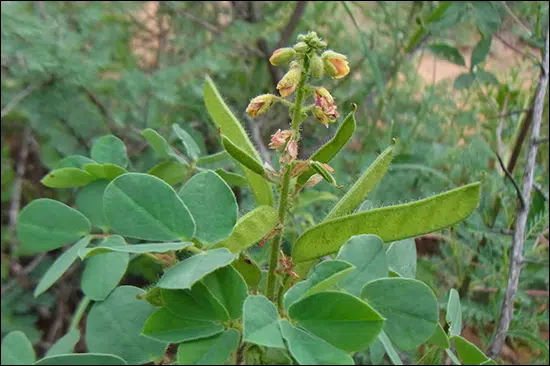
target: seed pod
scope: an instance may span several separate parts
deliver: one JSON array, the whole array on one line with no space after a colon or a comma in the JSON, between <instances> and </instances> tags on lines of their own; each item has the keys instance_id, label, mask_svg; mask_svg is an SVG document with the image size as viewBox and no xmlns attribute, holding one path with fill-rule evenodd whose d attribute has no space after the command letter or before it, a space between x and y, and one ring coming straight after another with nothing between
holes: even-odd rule
<instances>
[{"instance_id":1,"label":"seed pod","mask_svg":"<svg viewBox=\"0 0 550 366\"><path fill-rule=\"evenodd\" d=\"M222 144L231 157L232 157L238 162L255 173L265 177L265 171L260 163L244 151L235 145L233 142L223 135L222 136Z\"/></svg>"},{"instance_id":2,"label":"seed pod","mask_svg":"<svg viewBox=\"0 0 550 366\"><path fill-rule=\"evenodd\" d=\"M335 178L332 176L331 171L334 171L331 167L326 164L321 163L317 161L313 161L311 164L311 167L328 182L332 185L338 188L339 187L336 182Z\"/></svg>"}]
</instances>

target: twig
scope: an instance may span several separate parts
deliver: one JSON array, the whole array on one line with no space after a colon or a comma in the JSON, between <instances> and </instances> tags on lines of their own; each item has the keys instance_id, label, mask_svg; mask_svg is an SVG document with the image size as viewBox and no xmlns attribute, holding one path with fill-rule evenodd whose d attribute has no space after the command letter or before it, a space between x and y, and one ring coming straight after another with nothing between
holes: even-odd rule
<instances>
[{"instance_id":1,"label":"twig","mask_svg":"<svg viewBox=\"0 0 550 366\"><path fill-rule=\"evenodd\" d=\"M523 56L524 57L529 58L535 62L539 65L540 65L540 61L533 55L531 53L527 53L522 51L507 41L501 36L497 33L492 34L506 46L517 53Z\"/></svg>"},{"instance_id":2,"label":"twig","mask_svg":"<svg viewBox=\"0 0 550 366\"><path fill-rule=\"evenodd\" d=\"M502 132L504 123L505 113L506 115L509 98L509 94L507 93L504 101L502 111L498 122L498 126L496 131L497 143L497 151L499 155L503 155L503 149ZM504 163L500 165L504 168Z\"/></svg>"},{"instance_id":3,"label":"twig","mask_svg":"<svg viewBox=\"0 0 550 366\"><path fill-rule=\"evenodd\" d=\"M115 131L117 128L117 124L111 114L107 107L101 102L99 98L83 85L82 89L90 101L96 106L107 123L108 127L110 131Z\"/></svg>"},{"instance_id":4,"label":"twig","mask_svg":"<svg viewBox=\"0 0 550 366\"><path fill-rule=\"evenodd\" d=\"M501 1L504 7L508 13L516 23L520 25L527 33L530 37L532 34L532 33L525 25L513 12L509 7L506 1Z\"/></svg>"},{"instance_id":5,"label":"twig","mask_svg":"<svg viewBox=\"0 0 550 366\"><path fill-rule=\"evenodd\" d=\"M495 119L499 119L505 117L511 116L512 115L526 113L531 111L533 109L529 108L526 108L528 109L515 110L507 112L508 113L501 114L494 116L487 117L488 120Z\"/></svg>"},{"instance_id":6,"label":"twig","mask_svg":"<svg viewBox=\"0 0 550 366\"><path fill-rule=\"evenodd\" d=\"M494 358L500 355L512 317L514 308L514 298L518 288L519 280L521 269L523 247L526 225L530 207L530 200L526 200L525 207L518 207L516 212L517 216L513 239L512 250L507 288L502 302L501 313L494 339L489 347L488 356ZM538 145L533 143L539 136L548 82L549 62L549 34L547 30L543 61L540 78L535 95L535 99L530 144L527 152L526 161L523 178L523 196L527 198L530 197L533 186L534 174Z\"/></svg>"},{"instance_id":7,"label":"twig","mask_svg":"<svg viewBox=\"0 0 550 366\"><path fill-rule=\"evenodd\" d=\"M1 111L1 118L5 117L8 113L33 92L41 87L49 81L48 80L44 81L32 84L27 87L15 96Z\"/></svg>"},{"instance_id":8,"label":"twig","mask_svg":"<svg viewBox=\"0 0 550 366\"><path fill-rule=\"evenodd\" d=\"M2 295L13 287L17 283L19 279L26 276L32 272L42 261L45 257L47 253L41 253L32 259L33 260L27 264L19 274L15 277L10 280L7 284L2 286L0 293Z\"/></svg>"},{"instance_id":9,"label":"twig","mask_svg":"<svg viewBox=\"0 0 550 366\"><path fill-rule=\"evenodd\" d=\"M548 143L550 138L547 136L545 137L541 137L533 141L533 143L539 145L544 143Z\"/></svg>"},{"instance_id":10,"label":"twig","mask_svg":"<svg viewBox=\"0 0 550 366\"><path fill-rule=\"evenodd\" d=\"M496 154L499 164L501 168L504 172L507 178L511 181L514 186L522 208L525 208L526 203L523 195L519 186L515 180L512 175L506 168L504 163L501 158L499 153L497 152Z\"/></svg>"}]
</instances>

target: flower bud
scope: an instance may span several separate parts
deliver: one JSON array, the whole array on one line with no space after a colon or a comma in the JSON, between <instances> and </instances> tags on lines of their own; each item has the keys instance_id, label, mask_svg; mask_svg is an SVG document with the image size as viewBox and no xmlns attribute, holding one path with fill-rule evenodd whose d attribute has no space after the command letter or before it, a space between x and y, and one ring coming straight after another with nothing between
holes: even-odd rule
<instances>
[{"instance_id":1,"label":"flower bud","mask_svg":"<svg viewBox=\"0 0 550 366\"><path fill-rule=\"evenodd\" d=\"M308 51L309 47L306 43L302 41L295 44L293 49L297 52L301 53L305 53Z\"/></svg>"},{"instance_id":2,"label":"flower bud","mask_svg":"<svg viewBox=\"0 0 550 366\"><path fill-rule=\"evenodd\" d=\"M246 110L247 113L254 118L259 115L267 111L275 100L275 96L271 94L266 94L255 97L251 100Z\"/></svg>"},{"instance_id":3,"label":"flower bud","mask_svg":"<svg viewBox=\"0 0 550 366\"><path fill-rule=\"evenodd\" d=\"M271 140L271 141L268 146L272 149L278 149L282 148L286 144L286 140L293 134L290 130L282 130L278 129L276 133L272 135Z\"/></svg>"},{"instance_id":4,"label":"flower bud","mask_svg":"<svg viewBox=\"0 0 550 366\"><path fill-rule=\"evenodd\" d=\"M280 66L285 64L292 60L295 56L296 52L293 48L287 47L284 48L280 48L274 51L272 55L269 60L272 65L276 66Z\"/></svg>"},{"instance_id":5,"label":"flower bud","mask_svg":"<svg viewBox=\"0 0 550 366\"><path fill-rule=\"evenodd\" d=\"M315 106L313 109L313 113L318 120L326 127L328 128L328 123L333 123L338 116L339 118L339 114L336 109L337 109L332 96L325 87L319 87L315 89Z\"/></svg>"},{"instance_id":6,"label":"flower bud","mask_svg":"<svg viewBox=\"0 0 550 366\"><path fill-rule=\"evenodd\" d=\"M338 53L329 50L324 52L321 57L322 57L324 64L324 69L327 74L333 78L338 79L343 77L347 75L350 70L348 64L347 58L345 55Z\"/></svg>"},{"instance_id":7,"label":"flower bud","mask_svg":"<svg viewBox=\"0 0 550 366\"><path fill-rule=\"evenodd\" d=\"M298 146L294 138L291 137L287 145L286 146L285 151L281 154L280 159L280 163L289 163L293 161L297 158L298 150Z\"/></svg>"},{"instance_id":8,"label":"flower bud","mask_svg":"<svg viewBox=\"0 0 550 366\"><path fill-rule=\"evenodd\" d=\"M311 75L313 78L320 79L324 74L324 67L323 62L320 56L316 54L314 54L310 62L310 69Z\"/></svg>"},{"instance_id":9,"label":"flower bud","mask_svg":"<svg viewBox=\"0 0 550 366\"><path fill-rule=\"evenodd\" d=\"M282 97L286 97L292 94L296 89L300 79L302 72L302 67L296 65L290 68L290 69L283 77L278 83L277 88L279 92Z\"/></svg>"}]
</instances>

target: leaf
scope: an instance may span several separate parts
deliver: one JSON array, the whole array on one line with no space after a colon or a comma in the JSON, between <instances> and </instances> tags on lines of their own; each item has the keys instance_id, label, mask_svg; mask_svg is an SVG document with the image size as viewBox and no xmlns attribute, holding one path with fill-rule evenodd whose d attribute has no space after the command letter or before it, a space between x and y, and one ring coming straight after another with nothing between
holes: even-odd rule
<instances>
[{"instance_id":1,"label":"leaf","mask_svg":"<svg viewBox=\"0 0 550 366\"><path fill-rule=\"evenodd\" d=\"M371 361L373 365L377 365L381 364L383 359L386 352L384 346L384 345L380 339L380 334L371 344L369 348L370 355Z\"/></svg>"},{"instance_id":2,"label":"leaf","mask_svg":"<svg viewBox=\"0 0 550 366\"><path fill-rule=\"evenodd\" d=\"M302 299L290 306L289 313L290 318L307 331L323 339L338 348L349 352L362 350L366 347L376 338L383 326L384 320L377 311L361 300L351 295L339 292L327 291L313 294Z\"/></svg>"},{"instance_id":3,"label":"leaf","mask_svg":"<svg viewBox=\"0 0 550 366\"><path fill-rule=\"evenodd\" d=\"M93 145L91 151L91 158L101 164L113 164L123 168L126 168L128 164L128 159L126 151L126 147L120 139L113 135L106 135L96 140Z\"/></svg>"},{"instance_id":4,"label":"leaf","mask_svg":"<svg viewBox=\"0 0 550 366\"><path fill-rule=\"evenodd\" d=\"M300 299L318 292L330 289L332 287L339 281L347 276L356 269L351 263L340 260L328 260L320 263L315 267L313 269L306 280L300 282L291 287L285 294L283 303L286 310L294 303Z\"/></svg>"},{"instance_id":5,"label":"leaf","mask_svg":"<svg viewBox=\"0 0 550 366\"><path fill-rule=\"evenodd\" d=\"M368 194L383 177L386 173L388 169L392 159L393 146L388 148L380 155L376 159L343 197L334 207L324 220L325 221L337 218L350 213L364 201Z\"/></svg>"},{"instance_id":6,"label":"leaf","mask_svg":"<svg viewBox=\"0 0 550 366\"><path fill-rule=\"evenodd\" d=\"M452 225L464 219L474 211L478 204L480 193L480 183L474 183L424 199L410 203L377 209L345 216L324 222L306 231L298 238L293 247L292 256L294 262L302 262L336 252L352 236L362 234L373 234L378 236L385 242L398 240L435 231Z\"/></svg>"},{"instance_id":7,"label":"leaf","mask_svg":"<svg viewBox=\"0 0 550 366\"><path fill-rule=\"evenodd\" d=\"M85 295L95 301L104 301L108 296L117 286L124 275L128 266L130 260L129 253L119 252L115 251L101 254L88 259L81 278L81 289ZM106 247L115 247L124 244L124 239L117 235L105 238L99 246Z\"/></svg>"},{"instance_id":8,"label":"leaf","mask_svg":"<svg viewBox=\"0 0 550 366\"><path fill-rule=\"evenodd\" d=\"M212 322L188 319L181 318L176 316L165 308L160 308L151 314L151 315L146 321L143 327L142 334L152 339L172 343L177 343L199 339L209 337L220 333L224 330L223 326Z\"/></svg>"},{"instance_id":9,"label":"leaf","mask_svg":"<svg viewBox=\"0 0 550 366\"><path fill-rule=\"evenodd\" d=\"M19 331L12 331L5 336L2 340L1 347L1 365L29 365L36 361L35 351L31 342L23 332Z\"/></svg>"},{"instance_id":10,"label":"leaf","mask_svg":"<svg viewBox=\"0 0 550 366\"><path fill-rule=\"evenodd\" d=\"M204 101L208 112L213 121L220 131L238 147L254 158L257 162L261 164L261 160L259 154L254 148L241 124L230 110L223 100L212 80L207 75L204 85ZM271 184L255 173L243 167L246 176L248 180L254 196L258 205L265 205L272 206L274 201Z\"/></svg>"},{"instance_id":11,"label":"leaf","mask_svg":"<svg viewBox=\"0 0 550 366\"><path fill-rule=\"evenodd\" d=\"M427 285L414 279L396 278L385 278L372 281L366 284L360 296L365 300L385 318L384 331L392 342L399 348L405 350L413 349L428 340L434 334L438 321L438 307L436 297Z\"/></svg>"},{"instance_id":12,"label":"leaf","mask_svg":"<svg viewBox=\"0 0 550 366\"><path fill-rule=\"evenodd\" d=\"M378 337L378 338L382 344L386 353L388 354L388 356L394 365L403 365L403 363L394 347L393 346L390 340L384 331L383 329Z\"/></svg>"},{"instance_id":13,"label":"leaf","mask_svg":"<svg viewBox=\"0 0 550 366\"><path fill-rule=\"evenodd\" d=\"M246 282L247 286L252 290L257 288L261 280L261 272L260 268L256 262L252 259L245 256L241 254L239 258L233 262L232 266L239 272Z\"/></svg>"},{"instance_id":14,"label":"leaf","mask_svg":"<svg viewBox=\"0 0 550 366\"><path fill-rule=\"evenodd\" d=\"M52 188L69 188L85 186L95 180L96 178L87 172L77 168L60 168L52 171L42 178L41 183L46 186Z\"/></svg>"},{"instance_id":15,"label":"leaf","mask_svg":"<svg viewBox=\"0 0 550 366\"><path fill-rule=\"evenodd\" d=\"M228 312L231 319L236 319L242 317L243 306L244 302L248 295L248 289L245 281L238 271L231 265L220 268L203 278L202 281L213 295L223 306Z\"/></svg>"},{"instance_id":16,"label":"leaf","mask_svg":"<svg viewBox=\"0 0 550 366\"><path fill-rule=\"evenodd\" d=\"M89 219L92 224L105 230L107 227L105 217L103 211L103 198L104 192L109 182L105 180L97 180L78 190L75 203L77 209Z\"/></svg>"},{"instance_id":17,"label":"leaf","mask_svg":"<svg viewBox=\"0 0 550 366\"><path fill-rule=\"evenodd\" d=\"M442 349L445 349L450 348L450 344L449 339L447 335L440 324L438 322L435 333L432 336L427 342L438 347Z\"/></svg>"},{"instance_id":18,"label":"leaf","mask_svg":"<svg viewBox=\"0 0 550 366\"><path fill-rule=\"evenodd\" d=\"M183 157L176 153L174 149L169 145L165 138L152 129L148 128L141 131L141 134L147 141L152 147L157 157L161 159L173 159L185 166L189 165Z\"/></svg>"},{"instance_id":19,"label":"leaf","mask_svg":"<svg viewBox=\"0 0 550 366\"><path fill-rule=\"evenodd\" d=\"M177 124L173 124L172 127L174 132L178 137L180 139L186 150L187 155L191 160L196 161L201 153L200 149L193 138L183 129Z\"/></svg>"},{"instance_id":20,"label":"leaf","mask_svg":"<svg viewBox=\"0 0 550 366\"><path fill-rule=\"evenodd\" d=\"M487 38L497 31L501 23L501 19L498 11L490 1L475 1L470 3L471 4L478 28L483 38Z\"/></svg>"},{"instance_id":21,"label":"leaf","mask_svg":"<svg viewBox=\"0 0 550 366\"><path fill-rule=\"evenodd\" d=\"M206 252L202 252L184 260L166 271L157 284L157 287L168 289L186 289L191 288L194 284L205 276L219 268L229 265L235 259L235 255L231 253L225 248L210 250Z\"/></svg>"},{"instance_id":22,"label":"leaf","mask_svg":"<svg viewBox=\"0 0 550 366\"><path fill-rule=\"evenodd\" d=\"M38 296L50 288L70 267L78 257L78 252L89 244L93 236L87 235L58 257L42 277L34 291L34 297Z\"/></svg>"},{"instance_id":23,"label":"leaf","mask_svg":"<svg viewBox=\"0 0 550 366\"><path fill-rule=\"evenodd\" d=\"M460 335L462 328L462 314L460 301L458 292L454 289L451 289L449 295L448 303L447 305L446 320L450 325L448 330L450 338L451 337Z\"/></svg>"},{"instance_id":24,"label":"leaf","mask_svg":"<svg viewBox=\"0 0 550 366\"><path fill-rule=\"evenodd\" d=\"M86 353L82 354L71 354L57 355L43 358L32 365L127 365L126 361L119 357L114 355L109 354L93 353Z\"/></svg>"},{"instance_id":25,"label":"leaf","mask_svg":"<svg viewBox=\"0 0 550 366\"><path fill-rule=\"evenodd\" d=\"M211 171L206 171L195 175L185 184L178 194L186 205L194 219L196 226L195 237L200 241L207 244L218 242L228 237L231 233L237 221L238 212L237 201L231 189L224 180L215 173Z\"/></svg>"},{"instance_id":26,"label":"leaf","mask_svg":"<svg viewBox=\"0 0 550 366\"><path fill-rule=\"evenodd\" d=\"M229 157L228 153L224 150L221 151L210 155L199 157L196 163L197 165L202 167L206 166L215 165L222 163L227 162Z\"/></svg>"},{"instance_id":27,"label":"leaf","mask_svg":"<svg viewBox=\"0 0 550 366\"><path fill-rule=\"evenodd\" d=\"M437 44L432 44L428 46L429 50L437 57L443 59L460 66L466 66L465 61L459 50L455 47L448 44L442 43L435 43Z\"/></svg>"},{"instance_id":28,"label":"leaf","mask_svg":"<svg viewBox=\"0 0 550 366\"><path fill-rule=\"evenodd\" d=\"M459 75L456 78L452 87L456 90L460 90L469 88L473 83L475 79L473 75L472 74L468 72L469 73L463 73Z\"/></svg>"},{"instance_id":29,"label":"leaf","mask_svg":"<svg viewBox=\"0 0 550 366\"><path fill-rule=\"evenodd\" d=\"M482 351L473 344L464 338L460 336L453 336L452 339L455 343L456 351L459 357L463 364L470 365L481 365L490 360Z\"/></svg>"},{"instance_id":30,"label":"leaf","mask_svg":"<svg viewBox=\"0 0 550 366\"><path fill-rule=\"evenodd\" d=\"M66 157L57 163L55 167L57 169L68 168L72 168L83 169L84 165L92 163L96 163L95 161L87 157L80 155L73 155Z\"/></svg>"},{"instance_id":31,"label":"leaf","mask_svg":"<svg viewBox=\"0 0 550 366\"><path fill-rule=\"evenodd\" d=\"M364 235L352 236L340 249L336 258L350 263L356 267L356 270L352 272L338 283L338 287L355 296L360 296L361 291L366 283L372 280L388 276L388 266L386 258L386 252L381 239L374 235Z\"/></svg>"},{"instance_id":32,"label":"leaf","mask_svg":"<svg viewBox=\"0 0 550 366\"><path fill-rule=\"evenodd\" d=\"M56 356L65 354L69 354L74 352L74 348L80 339L80 330L75 328L70 328L68 332L54 343L47 352L45 356L46 357Z\"/></svg>"},{"instance_id":33,"label":"leaf","mask_svg":"<svg viewBox=\"0 0 550 366\"><path fill-rule=\"evenodd\" d=\"M17 237L21 245L18 252L22 255L28 255L53 250L79 239L83 236L89 234L91 229L91 225L87 218L79 212L60 202L50 199L37 199L28 204L20 213L17 219Z\"/></svg>"},{"instance_id":34,"label":"leaf","mask_svg":"<svg viewBox=\"0 0 550 366\"><path fill-rule=\"evenodd\" d=\"M215 244L212 248L226 248L233 253L239 253L258 243L261 240L274 229L278 222L278 216L275 210L269 206L260 206L242 217L238 220L230 236L227 238Z\"/></svg>"},{"instance_id":35,"label":"leaf","mask_svg":"<svg viewBox=\"0 0 550 366\"><path fill-rule=\"evenodd\" d=\"M105 301L94 303L87 317L85 335L86 342L89 352L112 354L120 357L130 364L141 364L150 362L161 358L167 347L167 343L157 341L141 335L142 326L156 308L145 301L137 299L135 295L144 295L146 291L132 286L120 286L115 289Z\"/></svg>"},{"instance_id":36,"label":"leaf","mask_svg":"<svg viewBox=\"0 0 550 366\"><path fill-rule=\"evenodd\" d=\"M416 266L417 262L415 242L413 238L406 239L394 242L390 245L386 252L386 256L389 269L395 272L401 277L414 279L416 275Z\"/></svg>"},{"instance_id":37,"label":"leaf","mask_svg":"<svg viewBox=\"0 0 550 366\"><path fill-rule=\"evenodd\" d=\"M243 341L268 347L285 348L280 329L278 325L279 315L276 306L264 296L258 295L249 295L245 301L243 307Z\"/></svg>"},{"instance_id":38,"label":"leaf","mask_svg":"<svg viewBox=\"0 0 550 366\"><path fill-rule=\"evenodd\" d=\"M215 171L228 185L238 187L243 187L248 185L248 181L247 180L244 176L221 169L216 169Z\"/></svg>"},{"instance_id":39,"label":"leaf","mask_svg":"<svg viewBox=\"0 0 550 366\"><path fill-rule=\"evenodd\" d=\"M475 73L475 77L480 83L484 84L488 84L497 85L500 83L496 77L493 73L488 72L484 70L479 70Z\"/></svg>"},{"instance_id":40,"label":"leaf","mask_svg":"<svg viewBox=\"0 0 550 366\"><path fill-rule=\"evenodd\" d=\"M189 172L188 166L182 164L177 161L167 160L152 167L147 173L148 174L155 176L161 179L170 185L175 185L183 182L186 178Z\"/></svg>"},{"instance_id":41,"label":"leaf","mask_svg":"<svg viewBox=\"0 0 550 366\"><path fill-rule=\"evenodd\" d=\"M245 151L240 148L224 135L221 135L223 147L234 160L249 169L253 172L263 177L266 173L261 163L251 156Z\"/></svg>"},{"instance_id":42,"label":"leaf","mask_svg":"<svg viewBox=\"0 0 550 366\"><path fill-rule=\"evenodd\" d=\"M202 282L197 282L190 289L182 290L173 290L161 289L162 302L166 308L175 316L187 319L207 321L224 321L229 320L229 315L227 311L220 302Z\"/></svg>"},{"instance_id":43,"label":"leaf","mask_svg":"<svg viewBox=\"0 0 550 366\"><path fill-rule=\"evenodd\" d=\"M492 41L492 36L487 38L483 38L477 43L472 52L470 66L471 70L475 66L485 61L489 53Z\"/></svg>"},{"instance_id":44,"label":"leaf","mask_svg":"<svg viewBox=\"0 0 550 366\"><path fill-rule=\"evenodd\" d=\"M321 148L311 155L310 160L314 160L323 163L329 163L332 159L346 144L354 133L356 126L356 121L354 116L356 109L356 105L353 105L353 109L346 117L340 126L333 138L323 145ZM315 170L311 168L298 177L296 185L303 186L312 175L315 174Z\"/></svg>"},{"instance_id":45,"label":"leaf","mask_svg":"<svg viewBox=\"0 0 550 366\"><path fill-rule=\"evenodd\" d=\"M139 254L148 253L164 253L170 251L179 251L194 244L190 242L175 242L173 243L164 242L160 243L136 244L126 245L122 243L117 246L106 246L100 245L93 248L87 248L79 251L79 256L83 259L100 254L112 252L131 253Z\"/></svg>"},{"instance_id":46,"label":"leaf","mask_svg":"<svg viewBox=\"0 0 550 366\"><path fill-rule=\"evenodd\" d=\"M179 344L177 352L177 363L181 365L192 365L196 364L211 365L224 364L224 362L237 348L239 344L239 332L234 329L229 329L224 332L213 337L183 343Z\"/></svg>"},{"instance_id":47,"label":"leaf","mask_svg":"<svg viewBox=\"0 0 550 366\"><path fill-rule=\"evenodd\" d=\"M287 343L289 351L299 364L306 365L354 365L353 359L345 352L333 346L322 339L292 325L285 319L280 319L279 324L282 335Z\"/></svg>"},{"instance_id":48,"label":"leaf","mask_svg":"<svg viewBox=\"0 0 550 366\"><path fill-rule=\"evenodd\" d=\"M121 175L128 172L125 169L113 164L100 164L94 163L92 164L88 164L84 165L84 170L91 175L96 178L110 180L112 180Z\"/></svg>"},{"instance_id":49,"label":"leaf","mask_svg":"<svg viewBox=\"0 0 550 366\"><path fill-rule=\"evenodd\" d=\"M127 173L118 177L107 186L104 194L103 203L105 216L110 227L121 235L147 240L179 240L192 238L195 231L195 223L189 211L172 187L158 178L146 174L136 173Z\"/></svg>"}]
</instances>

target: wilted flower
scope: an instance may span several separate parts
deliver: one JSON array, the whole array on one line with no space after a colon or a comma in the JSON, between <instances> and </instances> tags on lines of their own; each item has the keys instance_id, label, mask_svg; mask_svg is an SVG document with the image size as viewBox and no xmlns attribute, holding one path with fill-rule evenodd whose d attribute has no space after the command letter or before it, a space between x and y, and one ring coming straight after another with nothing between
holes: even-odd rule
<instances>
[{"instance_id":1,"label":"wilted flower","mask_svg":"<svg viewBox=\"0 0 550 366\"><path fill-rule=\"evenodd\" d=\"M272 65L277 66L283 65L287 63L292 60L295 56L296 55L296 51L292 48L288 47L284 47L286 48L280 48L274 51L272 55L269 60Z\"/></svg>"},{"instance_id":2,"label":"wilted flower","mask_svg":"<svg viewBox=\"0 0 550 366\"><path fill-rule=\"evenodd\" d=\"M322 57L324 64L324 68L326 73L333 78L337 79L341 78L345 76L349 73L350 69L348 65L347 57L344 55L330 50L323 52Z\"/></svg>"},{"instance_id":3,"label":"wilted flower","mask_svg":"<svg viewBox=\"0 0 550 366\"><path fill-rule=\"evenodd\" d=\"M272 135L271 140L271 141L268 146L272 149L278 149L282 148L285 144L287 139L293 134L290 130L282 130L278 129L276 133Z\"/></svg>"},{"instance_id":4,"label":"wilted flower","mask_svg":"<svg viewBox=\"0 0 550 366\"><path fill-rule=\"evenodd\" d=\"M309 169L310 163L309 161L299 161L301 162L297 162L294 166L292 173L291 172L292 177L295 177L301 175L301 174Z\"/></svg>"},{"instance_id":5,"label":"wilted flower","mask_svg":"<svg viewBox=\"0 0 550 366\"><path fill-rule=\"evenodd\" d=\"M293 161L297 158L298 151L298 147L296 142L294 138L291 137L291 138L286 146L285 151L281 154L280 159L280 163L289 163Z\"/></svg>"},{"instance_id":6,"label":"wilted flower","mask_svg":"<svg viewBox=\"0 0 550 366\"><path fill-rule=\"evenodd\" d=\"M290 69L283 77L278 83L277 88L279 92L282 97L286 97L292 94L296 89L300 79L302 72L301 67L296 64L290 68Z\"/></svg>"},{"instance_id":7,"label":"wilted flower","mask_svg":"<svg viewBox=\"0 0 550 366\"><path fill-rule=\"evenodd\" d=\"M252 99L247 107L246 112L251 116L255 118L256 116L261 114L267 111L274 101L275 96L271 94L263 94Z\"/></svg>"},{"instance_id":8,"label":"wilted flower","mask_svg":"<svg viewBox=\"0 0 550 366\"><path fill-rule=\"evenodd\" d=\"M321 182L323 179L323 177L319 174L315 174L309 178L304 185L305 187L309 187L314 186Z\"/></svg>"},{"instance_id":9,"label":"wilted flower","mask_svg":"<svg viewBox=\"0 0 550 366\"><path fill-rule=\"evenodd\" d=\"M315 106L313 109L313 113L318 120L326 127L328 127L328 123L333 123L338 116L339 118L339 114L336 109L338 109L334 103L334 99L325 87L318 87L315 91Z\"/></svg>"}]
</instances>

